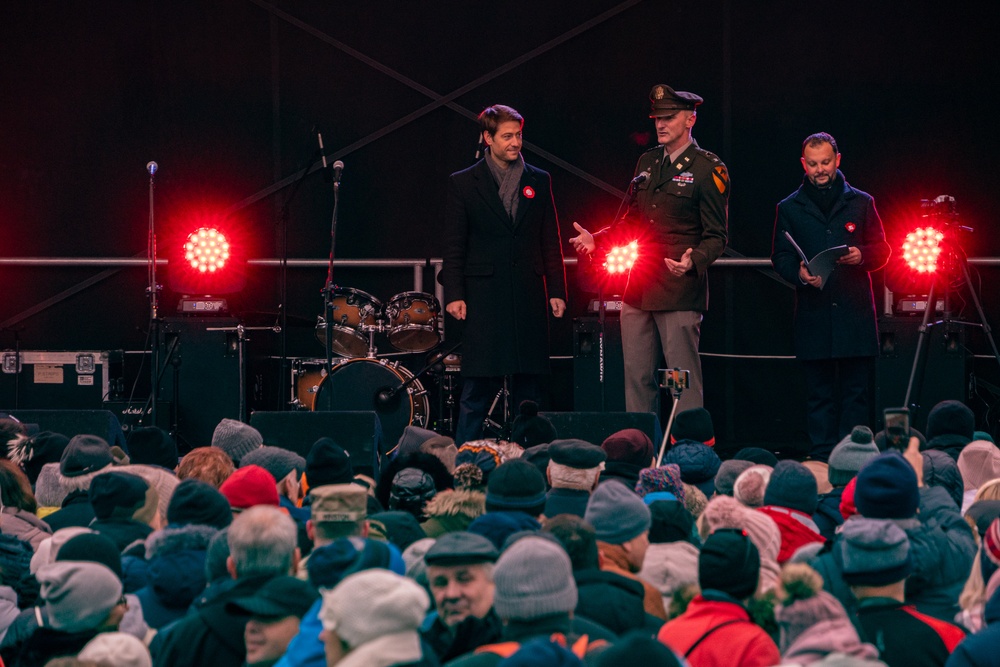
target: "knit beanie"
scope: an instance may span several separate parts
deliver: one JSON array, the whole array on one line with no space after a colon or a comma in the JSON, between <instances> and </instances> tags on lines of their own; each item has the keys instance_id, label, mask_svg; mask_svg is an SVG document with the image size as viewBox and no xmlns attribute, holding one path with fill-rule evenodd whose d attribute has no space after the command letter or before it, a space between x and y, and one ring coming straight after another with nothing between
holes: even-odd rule
<instances>
[{"instance_id":1,"label":"knit beanie","mask_svg":"<svg viewBox=\"0 0 1000 667\"><path fill-rule=\"evenodd\" d=\"M857 480L856 476L846 485L842 494L840 503L838 508L845 521L851 517L857 515L858 511L854 502Z\"/></svg>"},{"instance_id":2,"label":"knit beanie","mask_svg":"<svg viewBox=\"0 0 1000 667\"><path fill-rule=\"evenodd\" d=\"M834 487L845 486L868 461L879 454L878 448L875 444L873 432L866 426L860 425L854 427L851 433L839 442L837 446L832 450L828 460L828 477L830 482Z\"/></svg>"},{"instance_id":3,"label":"knit beanie","mask_svg":"<svg viewBox=\"0 0 1000 667\"><path fill-rule=\"evenodd\" d=\"M26 439L12 441L9 446L8 458L22 467L33 487L43 466L48 463L57 463L61 460L62 454L69 442L69 438L67 436L49 431L42 431L31 437Z\"/></svg>"},{"instance_id":4,"label":"knit beanie","mask_svg":"<svg viewBox=\"0 0 1000 667\"><path fill-rule=\"evenodd\" d=\"M211 445L224 451L234 463L238 467L243 456L263 445L263 438L258 430L249 425L237 420L224 418L216 427L213 433Z\"/></svg>"},{"instance_id":5,"label":"knit beanie","mask_svg":"<svg viewBox=\"0 0 1000 667\"><path fill-rule=\"evenodd\" d=\"M332 589L348 576L361 571L378 568L401 574L405 573L405 563L399 550L391 543L360 537L350 537L337 539L312 551L306 562L309 580L317 589Z\"/></svg>"},{"instance_id":6,"label":"knit beanie","mask_svg":"<svg viewBox=\"0 0 1000 667\"><path fill-rule=\"evenodd\" d=\"M975 430L975 416L971 409L959 400L944 400L933 407L928 415L927 423L926 436L929 440L942 435L957 435L972 441Z\"/></svg>"},{"instance_id":7,"label":"knit beanie","mask_svg":"<svg viewBox=\"0 0 1000 667\"><path fill-rule=\"evenodd\" d=\"M519 414L513 421L510 441L526 448L550 442L557 439L557 432L550 420L538 414L538 404L532 401L525 400L519 406Z\"/></svg>"},{"instance_id":8,"label":"knit beanie","mask_svg":"<svg viewBox=\"0 0 1000 667\"><path fill-rule=\"evenodd\" d=\"M324 437L318 439L311 447L306 458L306 477L310 488L336 484L347 484L352 482L354 475L349 453L330 438Z\"/></svg>"},{"instance_id":9,"label":"knit beanie","mask_svg":"<svg viewBox=\"0 0 1000 667\"><path fill-rule=\"evenodd\" d=\"M458 451L453 438L441 435L437 435L424 441L420 446L419 451L425 453L435 456L442 462L450 473L454 472L456 466L457 452Z\"/></svg>"},{"instance_id":10,"label":"knit beanie","mask_svg":"<svg viewBox=\"0 0 1000 667\"><path fill-rule=\"evenodd\" d=\"M772 467L760 464L756 464L739 474L733 486L733 497L746 506L754 508L763 506L766 492L772 473Z\"/></svg>"},{"instance_id":11,"label":"knit beanie","mask_svg":"<svg viewBox=\"0 0 1000 667\"><path fill-rule=\"evenodd\" d=\"M409 425L405 427L395 448L395 456L402 456L420 451L422 444L433 437L437 437L438 434L433 431L417 426Z\"/></svg>"},{"instance_id":12,"label":"knit beanie","mask_svg":"<svg viewBox=\"0 0 1000 667\"><path fill-rule=\"evenodd\" d=\"M698 566L699 584L702 590L718 590L740 600L750 598L757 589L760 572L760 559L759 552L745 531L734 528L725 528L713 532L703 544L699 555Z\"/></svg>"},{"instance_id":13,"label":"knit beanie","mask_svg":"<svg viewBox=\"0 0 1000 667\"><path fill-rule=\"evenodd\" d=\"M436 538L426 537L413 542L402 553L402 557L405 567L405 576L413 580L422 586L428 588L427 573L425 559L425 555L436 542Z\"/></svg>"},{"instance_id":14,"label":"knit beanie","mask_svg":"<svg viewBox=\"0 0 1000 667\"><path fill-rule=\"evenodd\" d=\"M745 460L750 461L756 464L760 464L768 466L772 468L777 464L778 460L776 456L771 452L765 449L757 447L747 447L738 451L733 458L737 460Z\"/></svg>"},{"instance_id":15,"label":"knit beanie","mask_svg":"<svg viewBox=\"0 0 1000 667\"><path fill-rule=\"evenodd\" d=\"M154 519L157 510L158 496L155 489L139 476L122 472L112 471L95 476L89 487L89 501L93 509L95 518L99 520L133 520L148 524Z\"/></svg>"},{"instance_id":16,"label":"knit beanie","mask_svg":"<svg viewBox=\"0 0 1000 667\"><path fill-rule=\"evenodd\" d=\"M268 446L261 446L244 455L240 462L240 467L251 465L259 466L271 474L276 484L280 482L294 470L301 474L306 468L306 462L304 458L294 452L280 447Z\"/></svg>"},{"instance_id":17,"label":"knit beanie","mask_svg":"<svg viewBox=\"0 0 1000 667\"><path fill-rule=\"evenodd\" d=\"M781 630L780 648L784 653L801 634L816 624L826 621L848 621L847 613L843 606L834 596L823 590L823 579L815 570L803 563L787 563L782 570L780 581L780 596L781 604L775 608L775 618Z\"/></svg>"},{"instance_id":18,"label":"knit beanie","mask_svg":"<svg viewBox=\"0 0 1000 667\"><path fill-rule=\"evenodd\" d=\"M607 454L610 461L632 464L642 468L649 467L652 463L654 455L654 450L652 442L646 433L638 429L630 428L616 432L609 436L602 442L601 446Z\"/></svg>"},{"instance_id":19,"label":"knit beanie","mask_svg":"<svg viewBox=\"0 0 1000 667\"><path fill-rule=\"evenodd\" d=\"M909 539L904 531L891 521L866 518L858 518L844 523L840 533L840 538L836 547L841 548L842 575L847 585L882 586L905 580L912 568ZM861 483L860 479L858 485L860 491Z\"/></svg>"},{"instance_id":20,"label":"knit beanie","mask_svg":"<svg viewBox=\"0 0 1000 667\"><path fill-rule=\"evenodd\" d=\"M689 440L702 443L708 446L715 446L715 433L710 413L703 406L682 411L676 414L671 430L671 444L684 440Z\"/></svg>"},{"instance_id":21,"label":"knit beanie","mask_svg":"<svg viewBox=\"0 0 1000 667\"><path fill-rule=\"evenodd\" d=\"M131 464L144 464L160 466L169 470L173 470L178 466L179 458L176 443L169 433L160 428L154 426L135 428L128 437L128 445Z\"/></svg>"},{"instance_id":22,"label":"knit beanie","mask_svg":"<svg viewBox=\"0 0 1000 667\"><path fill-rule=\"evenodd\" d=\"M535 517L543 513L546 497L547 485L541 473L534 465L520 459L515 459L503 463L490 474L487 486L486 501L486 511L508 510L523 511Z\"/></svg>"},{"instance_id":23,"label":"knit beanie","mask_svg":"<svg viewBox=\"0 0 1000 667\"><path fill-rule=\"evenodd\" d=\"M745 530L757 548L761 559L776 561L781 545L781 533L774 520L764 513L747 508L734 498L726 496L716 496L708 504L702 514L701 521L703 532L711 533L724 528L735 528Z\"/></svg>"},{"instance_id":24,"label":"knit beanie","mask_svg":"<svg viewBox=\"0 0 1000 667\"><path fill-rule=\"evenodd\" d=\"M179 483L172 496L167 511L167 520L169 524L178 525L198 524L211 526L220 529L224 528L232 522L232 513L228 500L215 487L198 479L190 478Z\"/></svg>"},{"instance_id":25,"label":"knit beanie","mask_svg":"<svg viewBox=\"0 0 1000 667\"><path fill-rule=\"evenodd\" d=\"M986 482L1000 477L1000 448L991 442L983 440L977 440L970 443L963 448L959 455L957 463L966 491L978 489Z\"/></svg>"},{"instance_id":26,"label":"knit beanie","mask_svg":"<svg viewBox=\"0 0 1000 667\"><path fill-rule=\"evenodd\" d=\"M97 663L111 667L152 667L152 660L149 651L144 643L134 636L124 632L108 632L99 634L86 644L77 656L80 661Z\"/></svg>"},{"instance_id":27,"label":"knit beanie","mask_svg":"<svg viewBox=\"0 0 1000 667\"><path fill-rule=\"evenodd\" d=\"M399 510L407 512L421 520L425 519L424 508L426 503L437 494L437 490L432 477L426 472L414 467L408 467L398 472L393 478L391 485L388 505L390 510Z\"/></svg>"},{"instance_id":28,"label":"knit beanie","mask_svg":"<svg viewBox=\"0 0 1000 667\"><path fill-rule=\"evenodd\" d=\"M115 543L108 537L102 534L87 531L73 536L60 546L52 562L76 561L97 563L105 566L113 572L120 579L124 578L120 551Z\"/></svg>"},{"instance_id":29,"label":"knit beanie","mask_svg":"<svg viewBox=\"0 0 1000 667\"><path fill-rule=\"evenodd\" d=\"M649 532L650 543L657 544L684 541L691 541L693 535L694 519L681 502L665 500L659 500L650 504L651 524Z\"/></svg>"},{"instance_id":30,"label":"knit beanie","mask_svg":"<svg viewBox=\"0 0 1000 667\"><path fill-rule=\"evenodd\" d=\"M63 451L60 461L60 473L65 477L76 477L97 471L111 465L113 461L110 446L105 440L97 436L84 434L75 436L71 438Z\"/></svg>"},{"instance_id":31,"label":"knit beanie","mask_svg":"<svg viewBox=\"0 0 1000 667\"><path fill-rule=\"evenodd\" d=\"M386 635L418 631L430 604L429 596L422 587L398 574L381 569L370 569L352 574L344 579L331 590L323 591L323 600L319 615L324 629L335 632L340 639L353 649Z\"/></svg>"},{"instance_id":32,"label":"knit beanie","mask_svg":"<svg viewBox=\"0 0 1000 667\"><path fill-rule=\"evenodd\" d=\"M569 649L546 637L538 637L525 642L513 654L497 663L499 667L583 667L584 663Z\"/></svg>"},{"instance_id":33,"label":"knit beanie","mask_svg":"<svg viewBox=\"0 0 1000 667\"><path fill-rule=\"evenodd\" d=\"M815 512L818 504L817 482L813 474L803 464L790 460L779 461L775 467L768 482L763 501L765 506L777 506L800 511L811 516Z\"/></svg>"},{"instance_id":34,"label":"knit beanie","mask_svg":"<svg viewBox=\"0 0 1000 667\"><path fill-rule=\"evenodd\" d=\"M612 479L600 484L592 494L587 504L584 518L594 529L597 540L614 545L623 544L649 530L651 525L651 516L650 511L641 498L619 481Z\"/></svg>"},{"instance_id":35,"label":"knit beanie","mask_svg":"<svg viewBox=\"0 0 1000 667\"><path fill-rule=\"evenodd\" d=\"M232 509L241 510L257 505L266 505L279 506L280 503L274 478L264 468L254 465L238 468L221 486L219 491L228 501Z\"/></svg>"},{"instance_id":36,"label":"knit beanie","mask_svg":"<svg viewBox=\"0 0 1000 667\"><path fill-rule=\"evenodd\" d=\"M684 489L679 466L669 463L657 468L645 468L640 471L635 491L641 498L651 493L666 491L673 494L677 500L683 503L685 498Z\"/></svg>"},{"instance_id":37,"label":"knit beanie","mask_svg":"<svg viewBox=\"0 0 1000 667\"><path fill-rule=\"evenodd\" d=\"M42 540L38 545L30 561L29 571L35 575L42 566L55 562L58 553L62 546L72 538L82 534L97 534L89 528L76 526L70 526L56 530L51 536Z\"/></svg>"},{"instance_id":38,"label":"knit beanie","mask_svg":"<svg viewBox=\"0 0 1000 667\"><path fill-rule=\"evenodd\" d=\"M123 588L121 580L106 566L91 562L67 562L52 563L41 568L37 574L40 587L40 599L44 602L43 610L51 628L69 633L96 629L108 616L121 599Z\"/></svg>"},{"instance_id":39,"label":"knit beanie","mask_svg":"<svg viewBox=\"0 0 1000 667\"><path fill-rule=\"evenodd\" d=\"M662 459L662 463L673 463L679 465L682 480L686 483L696 486L708 497L714 495L714 479L721 465L721 461L714 449L700 442L688 441L680 441L670 449Z\"/></svg>"},{"instance_id":40,"label":"knit beanie","mask_svg":"<svg viewBox=\"0 0 1000 667\"><path fill-rule=\"evenodd\" d=\"M721 463L720 467L715 477L714 483L716 494L723 495L732 496L735 482L738 476L744 471L754 465L751 461L731 459Z\"/></svg>"},{"instance_id":41,"label":"knit beanie","mask_svg":"<svg viewBox=\"0 0 1000 667\"><path fill-rule=\"evenodd\" d=\"M908 462L896 451L887 451L874 458L862 468L857 477L854 499L855 507L863 517L871 519L907 519L915 516L919 505L919 492L916 474Z\"/></svg>"},{"instance_id":42,"label":"knit beanie","mask_svg":"<svg viewBox=\"0 0 1000 667\"><path fill-rule=\"evenodd\" d=\"M570 558L563 548L555 542L541 537L530 536L518 540L501 554L494 568L494 581L496 585L494 601L494 609L502 619L532 620L551 615L568 613L574 610L578 601L578 594L572 571Z\"/></svg>"}]
</instances>

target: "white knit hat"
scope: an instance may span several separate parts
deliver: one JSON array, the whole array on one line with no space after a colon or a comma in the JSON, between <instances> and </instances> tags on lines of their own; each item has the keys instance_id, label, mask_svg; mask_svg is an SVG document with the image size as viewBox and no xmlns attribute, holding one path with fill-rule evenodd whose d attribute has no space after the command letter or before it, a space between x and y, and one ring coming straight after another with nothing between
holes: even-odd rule
<instances>
[{"instance_id":1,"label":"white knit hat","mask_svg":"<svg viewBox=\"0 0 1000 667\"><path fill-rule=\"evenodd\" d=\"M423 588L411 580L384 569L372 569L353 574L343 579L334 589L323 592L323 601L319 616L325 630L331 630L352 649L360 646L384 635L417 630L423 621L430 603L428 595Z\"/></svg>"},{"instance_id":2,"label":"white knit hat","mask_svg":"<svg viewBox=\"0 0 1000 667\"><path fill-rule=\"evenodd\" d=\"M86 644L77 657L84 661L91 661L112 667L152 667L152 659L149 651L143 643L137 638L124 632L109 632L99 634Z\"/></svg>"}]
</instances>

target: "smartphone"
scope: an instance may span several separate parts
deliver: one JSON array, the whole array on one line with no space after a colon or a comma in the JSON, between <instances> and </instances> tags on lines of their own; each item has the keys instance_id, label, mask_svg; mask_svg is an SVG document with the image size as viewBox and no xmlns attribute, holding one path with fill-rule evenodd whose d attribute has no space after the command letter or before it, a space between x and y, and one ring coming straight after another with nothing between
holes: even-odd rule
<instances>
[{"instance_id":1,"label":"smartphone","mask_svg":"<svg viewBox=\"0 0 1000 667\"><path fill-rule=\"evenodd\" d=\"M690 385L690 370L673 369L660 369L660 387L666 389L681 390L688 389Z\"/></svg>"},{"instance_id":2,"label":"smartphone","mask_svg":"<svg viewBox=\"0 0 1000 667\"><path fill-rule=\"evenodd\" d=\"M897 408L886 408L884 411L884 424L887 446L901 451L905 450L908 445L911 433L910 426L910 417L908 408L902 407Z\"/></svg>"}]
</instances>

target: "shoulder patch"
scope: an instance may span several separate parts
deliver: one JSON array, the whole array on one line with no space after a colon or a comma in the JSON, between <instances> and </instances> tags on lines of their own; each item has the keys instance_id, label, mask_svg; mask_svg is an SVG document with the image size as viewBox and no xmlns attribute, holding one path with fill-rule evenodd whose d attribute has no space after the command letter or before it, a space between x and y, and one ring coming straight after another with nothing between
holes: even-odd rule
<instances>
[{"instance_id":1,"label":"shoulder patch","mask_svg":"<svg viewBox=\"0 0 1000 667\"><path fill-rule=\"evenodd\" d=\"M715 185L721 194L725 194L729 187L729 179L727 170L725 166L720 164L713 168L712 174Z\"/></svg>"}]
</instances>

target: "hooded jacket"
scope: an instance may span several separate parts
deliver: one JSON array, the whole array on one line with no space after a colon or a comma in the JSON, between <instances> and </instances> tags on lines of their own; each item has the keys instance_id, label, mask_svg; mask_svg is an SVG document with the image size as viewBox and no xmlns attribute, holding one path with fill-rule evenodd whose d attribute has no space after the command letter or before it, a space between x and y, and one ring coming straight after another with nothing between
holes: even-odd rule
<instances>
[{"instance_id":1,"label":"hooded jacket","mask_svg":"<svg viewBox=\"0 0 1000 667\"><path fill-rule=\"evenodd\" d=\"M178 527L170 527L154 533L146 540L147 570L147 585L135 593L141 603L147 623L152 627L158 629L184 616L195 599L206 587L204 567L208 544L218 530L202 525L187 525Z\"/></svg>"}]
</instances>

